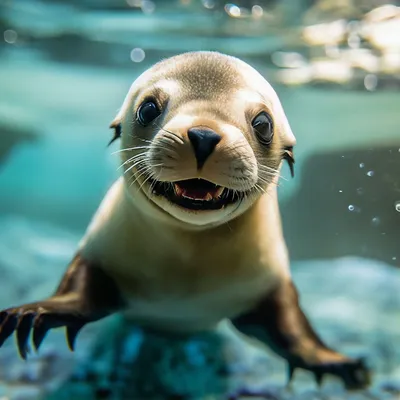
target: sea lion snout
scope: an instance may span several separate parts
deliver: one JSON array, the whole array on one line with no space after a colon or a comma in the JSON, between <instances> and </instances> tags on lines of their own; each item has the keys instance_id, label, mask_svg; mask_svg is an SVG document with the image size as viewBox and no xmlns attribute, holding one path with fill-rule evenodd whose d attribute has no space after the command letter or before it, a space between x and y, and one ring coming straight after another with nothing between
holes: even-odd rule
<instances>
[{"instance_id":1,"label":"sea lion snout","mask_svg":"<svg viewBox=\"0 0 400 400\"><path fill-rule=\"evenodd\" d=\"M218 143L221 141L222 137L211 129L203 126L193 127L188 130L188 137L194 150L195 155L197 162L197 168L200 170L203 166L205 162L214 150Z\"/></svg>"}]
</instances>

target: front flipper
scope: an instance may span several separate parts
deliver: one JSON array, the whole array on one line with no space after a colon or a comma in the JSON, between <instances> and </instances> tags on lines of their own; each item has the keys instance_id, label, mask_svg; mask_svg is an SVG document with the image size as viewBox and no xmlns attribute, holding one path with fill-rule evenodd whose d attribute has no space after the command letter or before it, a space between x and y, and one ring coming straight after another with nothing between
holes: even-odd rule
<instances>
[{"instance_id":1,"label":"front flipper","mask_svg":"<svg viewBox=\"0 0 400 400\"><path fill-rule=\"evenodd\" d=\"M32 330L32 337L35 348L38 350L49 329L65 326L68 345L72 351L76 337L81 328L86 324L103 318L123 308L124 304L119 291L113 280L98 266L84 260L78 254L71 263L54 295L45 300L7 309L0 312L0 348L11 333L16 332L17 343L20 355L25 359L27 355L29 336Z\"/></svg>"},{"instance_id":2,"label":"front flipper","mask_svg":"<svg viewBox=\"0 0 400 400\"><path fill-rule=\"evenodd\" d=\"M341 378L348 390L366 388L370 383L370 372L362 359L352 359L334 351L325 345L313 329L300 307L297 292L292 282L288 281L280 284L275 290L267 295L254 309L232 321L233 325L240 331L246 334L250 333L258 339L264 342L273 350L289 362L289 383L296 368L301 368L313 372L319 385L325 374L332 374Z\"/></svg>"}]
</instances>

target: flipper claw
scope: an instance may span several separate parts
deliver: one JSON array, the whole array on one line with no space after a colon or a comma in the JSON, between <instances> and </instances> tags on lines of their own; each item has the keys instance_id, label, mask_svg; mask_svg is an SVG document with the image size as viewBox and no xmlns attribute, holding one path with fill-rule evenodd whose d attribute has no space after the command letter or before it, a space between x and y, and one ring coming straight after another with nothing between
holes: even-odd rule
<instances>
[{"instance_id":1,"label":"flipper claw","mask_svg":"<svg viewBox=\"0 0 400 400\"><path fill-rule=\"evenodd\" d=\"M33 329L33 333L32 337L34 346L36 351L38 351L40 347L50 328L45 325L44 320L39 314L35 319L33 324L34 328Z\"/></svg>"},{"instance_id":2,"label":"flipper claw","mask_svg":"<svg viewBox=\"0 0 400 400\"><path fill-rule=\"evenodd\" d=\"M324 374L318 371L315 371L314 374L315 379L318 386L320 387L322 384L323 379L324 375Z\"/></svg>"},{"instance_id":3,"label":"flipper claw","mask_svg":"<svg viewBox=\"0 0 400 400\"><path fill-rule=\"evenodd\" d=\"M16 332L17 344L20 356L25 360L29 351L28 341L29 337L32 327L32 323L34 315L30 313L24 314L19 318L18 324L16 328Z\"/></svg>"},{"instance_id":4,"label":"flipper claw","mask_svg":"<svg viewBox=\"0 0 400 400\"><path fill-rule=\"evenodd\" d=\"M78 334L85 324L83 323L75 323L77 324L67 326L66 329L66 333L68 346L71 351L74 351L75 341Z\"/></svg>"},{"instance_id":5,"label":"flipper claw","mask_svg":"<svg viewBox=\"0 0 400 400\"><path fill-rule=\"evenodd\" d=\"M291 381L292 382L295 370L296 370L296 368L293 364L289 363L288 366L288 380L287 385L290 385Z\"/></svg>"},{"instance_id":6,"label":"flipper claw","mask_svg":"<svg viewBox=\"0 0 400 400\"><path fill-rule=\"evenodd\" d=\"M7 315L0 327L0 347L1 347L10 335L14 332L18 322L18 314L7 313Z\"/></svg>"},{"instance_id":7,"label":"flipper claw","mask_svg":"<svg viewBox=\"0 0 400 400\"><path fill-rule=\"evenodd\" d=\"M85 324L96 321L124 308L125 304L118 287L111 277L103 271L100 265L89 262L77 254L71 262L68 269L54 294L47 299L6 309L0 311L0 347L15 332L17 346L21 358L26 359L29 349L28 342L31 332L34 351L38 351L49 330L61 327L66 327L66 338L69 348L73 350L77 335Z\"/></svg>"},{"instance_id":8,"label":"flipper claw","mask_svg":"<svg viewBox=\"0 0 400 400\"><path fill-rule=\"evenodd\" d=\"M32 331L32 339L35 351L38 351L49 330L58 327L65 326L67 330L67 339L68 345L72 351L76 337L80 329L87 323L81 317L77 317L76 313L71 304L65 303L63 304L59 301L53 303L49 300L46 301L23 305L15 308L11 308L4 311L0 312L0 347L15 331L16 340L19 353L22 359L26 359L29 352L29 347L28 343L29 337Z\"/></svg>"}]
</instances>

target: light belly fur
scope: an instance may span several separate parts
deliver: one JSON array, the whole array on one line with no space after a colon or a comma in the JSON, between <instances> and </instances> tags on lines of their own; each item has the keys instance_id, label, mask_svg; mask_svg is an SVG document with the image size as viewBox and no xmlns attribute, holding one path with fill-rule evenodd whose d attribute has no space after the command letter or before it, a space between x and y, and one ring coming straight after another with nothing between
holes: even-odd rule
<instances>
[{"instance_id":1,"label":"light belly fur","mask_svg":"<svg viewBox=\"0 0 400 400\"><path fill-rule=\"evenodd\" d=\"M277 283L283 279L290 279L286 246L278 230L269 231L268 227L277 225L273 218L277 213L270 206L271 194L266 198L268 202L259 204L260 210L255 210L254 215L247 215L245 221L232 221L229 225L198 233L177 231L135 211L134 207L124 199L122 182L118 182L110 191L81 244L81 252L84 257L100 264L111 275L128 304L126 315L140 324L166 330L187 331L209 329L225 318L231 318L249 309ZM263 214L268 214L265 225L261 209Z\"/></svg>"},{"instance_id":2,"label":"light belly fur","mask_svg":"<svg viewBox=\"0 0 400 400\"><path fill-rule=\"evenodd\" d=\"M160 283L162 287L160 292L154 298L137 296L131 292L129 296L129 308L126 314L129 318L141 325L163 330L188 332L211 329L223 319L236 316L254 306L258 299L267 292L277 279L272 278L260 273L259 276L250 277L234 280L227 276L225 280L217 282L206 282L203 286L201 282L197 282L198 291L181 291L167 285Z\"/></svg>"}]
</instances>

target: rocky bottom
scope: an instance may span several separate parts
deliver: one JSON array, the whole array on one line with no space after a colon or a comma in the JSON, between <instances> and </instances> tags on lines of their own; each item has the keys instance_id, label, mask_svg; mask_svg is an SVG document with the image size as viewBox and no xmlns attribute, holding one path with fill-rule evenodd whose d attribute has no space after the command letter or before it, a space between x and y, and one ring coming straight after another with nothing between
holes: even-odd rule
<instances>
[{"instance_id":1,"label":"rocky bottom","mask_svg":"<svg viewBox=\"0 0 400 400\"><path fill-rule=\"evenodd\" d=\"M225 321L217 331L188 337L168 337L152 332L145 332L124 322L120 316L114 316L84 328L77 341L75 353L69 353L62 330L51 332L38 355L32 354L26 363L18 358L14 340L9 340L0 351L0 400L30 400L34 399L57 400L119 399L128 400L236 400L243 399L312 400L366 399L383 400L400 400L400 271L379 262L357 258L342 258L334 260L320 260L295 263L292 268L294 280L299 290L303 306L318 331L328 344L350 355L365 355L374 371L373 384L368 391L351 393L344 391L341 383L333 378L326 378L321 388L317 387L310 373L298 371L290 387L286 387L286 363L271 353L239 338ZM0 269L3 290L0 294L0 306L5 307L44 296L53 290L75 248L78 238L47 225L20 220L3 218L0 222Z\"/></svg>"}]
</instances>

